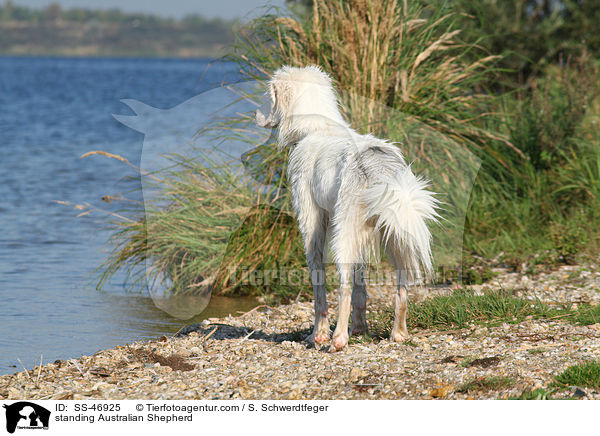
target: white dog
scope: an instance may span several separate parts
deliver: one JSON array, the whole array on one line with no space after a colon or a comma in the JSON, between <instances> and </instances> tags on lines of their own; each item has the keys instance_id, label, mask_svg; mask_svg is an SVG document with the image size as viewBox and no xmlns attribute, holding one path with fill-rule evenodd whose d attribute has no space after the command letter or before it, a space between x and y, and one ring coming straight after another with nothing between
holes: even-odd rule
<instances>
[{"instance_id":1,"label":"white dog","mask_svg":"<svg viewBox=\"0 0 600 436\"><path fill-rule=\"evenodd\" d=\"M366 332L366 288L362 271L371 250L382 243L394 263L397 275L397 290L395 296L395 319L390 339L399 342L407 339L406 317L408 296L406 287L409 281L421 281L421 269L428 277L432 272L430 243L431 237L426 222L437 218L437 201L427 189L427 181L414 176L396 145L369 135L361 135L350 128L341 115L331 78L317 66L301 68L285 66L275 72L269 83L270 109L267 116L260 108L256 113L256 123L261 127L278 128L278 144L280 148L290 147L288 173L313 285L315 314L314 330L310 339L317 343L329 342L330 329L328 324L324 266L327 249L327 233L331 234L332 250L340 278L338 319L330 351L342 350L348 344L348 320L352 303L352 317L351 334Z\"/></svg>"}]
</instances>

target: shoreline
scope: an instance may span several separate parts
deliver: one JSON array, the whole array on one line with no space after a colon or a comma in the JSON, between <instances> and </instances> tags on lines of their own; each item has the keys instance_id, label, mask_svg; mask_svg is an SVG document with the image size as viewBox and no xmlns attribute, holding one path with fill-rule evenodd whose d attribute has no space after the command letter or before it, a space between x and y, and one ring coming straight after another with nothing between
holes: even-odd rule
<instances>
[{"instance_id":1,"label":"shoreline","mask_svg":"<svg viewBox=\"0 0 600 436\"><path fill-rule=\"evenodd\" d=\"M58 362L0 377L0 399L312 399L496 399L517 397L524 392L551 386L555 376L570 366L597 359L600 354L600 324L584 326L571 324L560 319L527 319L520 323L482 324L472 323L461 329L410 329L410 341L400 344L388 341L353 339L346 349L337 353L327 353L327 346L315 348L302 340L312 329L312 302L306 301L275 307L259 306L241 315L213 318L184 328L173 336L137 342L97 352L93 355ZM505 271L483 287L510 286L524 295L531 291L541 298L552 299L562 295L565 301L589 301L593 304L600 302L600 271L563 265L552 272L535 277ZM600 390L584 387L570 387L554 394L554 398L571 398L600 399ZM370 290L369 312L391 308L391 289ZM331 321L336 315L336 293L328 293ZM411 292L411 299L428 297ZM576 270L578 283L573 282Z\"/></svg>"},{"instance_id":2,"label":"shoreline","mask_svg":"<svg viewBox=\"0 0 600 436\"><path fill-rule=\"evenodd\" d=\"M42 52L38 53L22 53L0 52L0 58L7 58L24 59L28 58L49 59L78 59L87 60L91 59L108 60L112 59L119 60L149 60L200 61L216 62L226 55L223 53L200 55L178 56L177 55L155 54L154 55L146 54L81 54L61 52L55 53Z\"/></svg>"}]
</instances>

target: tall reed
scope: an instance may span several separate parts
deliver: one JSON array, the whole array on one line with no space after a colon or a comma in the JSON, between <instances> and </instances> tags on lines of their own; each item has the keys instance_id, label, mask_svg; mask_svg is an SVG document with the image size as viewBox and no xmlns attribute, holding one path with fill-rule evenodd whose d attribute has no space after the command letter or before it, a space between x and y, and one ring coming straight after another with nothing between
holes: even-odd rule
<instances>
[{"instance_id":1,"label":"tall reed","mask_svg":"<svg viewBox=\"0 0 600 436\"><path fill-rule=\"evenodd\" d=\"M282 65L304 66L311 64L320 65L334 77L337 86L347 97L344 102L346 113L353 125L363 130L376 130L381 120L375 106L390 107L401 113L417 117L419 121L446 135L484 150L490 140L505 141L505 137L482 127L478 121L489 114L489 96L480 86L482 79L494 73L495 56L481 54L475 62L471 61L477 48L476 44L460 41L461 29L456 28L457 16L447 6L425 9L416 2L393 0L361 0L339 1L315 0L307 15L302 17L266 15L252 23L249 29L241 32L236 53L231 58L239 64L241 70L247 77L260 80Z\"/></svg>"}]
</instances>

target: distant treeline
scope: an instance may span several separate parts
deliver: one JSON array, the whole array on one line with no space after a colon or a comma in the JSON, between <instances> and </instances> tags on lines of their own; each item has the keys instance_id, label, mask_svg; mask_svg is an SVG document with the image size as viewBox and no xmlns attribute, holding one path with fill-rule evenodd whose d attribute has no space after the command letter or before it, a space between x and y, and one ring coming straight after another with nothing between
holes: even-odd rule
<instances>
[{"instance_id":1,"label":"distant treeline","mask_svg":"<svg viewBox=\"0 0 600 436\"><path fill-rule=\"evenodd\" d=\"M210 20L197 14L187 15L181 19L165 18L154 15L141 13L126 13L118 9L99 10L76 8L64 9L54 2L43 9L37 9L16 5L7 0L0 8L0 53L8 54L41 55L152 56L181 56L185 57L216 56L223 53L223 49L233 41L233 23L216 18Z\"/></svg>"}]
</instances>

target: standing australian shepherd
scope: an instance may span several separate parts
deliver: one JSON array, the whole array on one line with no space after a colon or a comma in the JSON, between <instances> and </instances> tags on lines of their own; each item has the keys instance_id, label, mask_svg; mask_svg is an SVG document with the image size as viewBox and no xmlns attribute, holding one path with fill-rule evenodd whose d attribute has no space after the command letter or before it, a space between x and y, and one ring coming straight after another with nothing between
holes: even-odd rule
<instances>
[{"instance_id":1,"label":"standing australian shepherd","mask_svg":"<svg viewBox=\"0 0 600 436\"><path fill-rule=\"evenodd\" d=\"M437 201L427 189L427 181L413 174L397 146L370 135L362 135L351 129L341 115L331 78L317 66L299 68L285 66L276 71L268 85L270 109L256 111L256 122L261 127L278 129L278 144L280 148L290 147L288 173L313 285L315 314L314 330L309 339L321 344L329 341L330 330L327 318L325 270L328 231L331 236L332 250L340 278L338 320L329 351L342 350L348 343L348 321L352 304L351 334L366 332L366 288L362 270L371 250L381 244L389 255L396 269L395 319L391 335L393 341L400 342L407 339L406 317L408 296L406 286L411 282L419 282L423 276L432 276L432 264L430 244L431 236L426 223L437 219Z\"/></svg>"}]
</instances>

